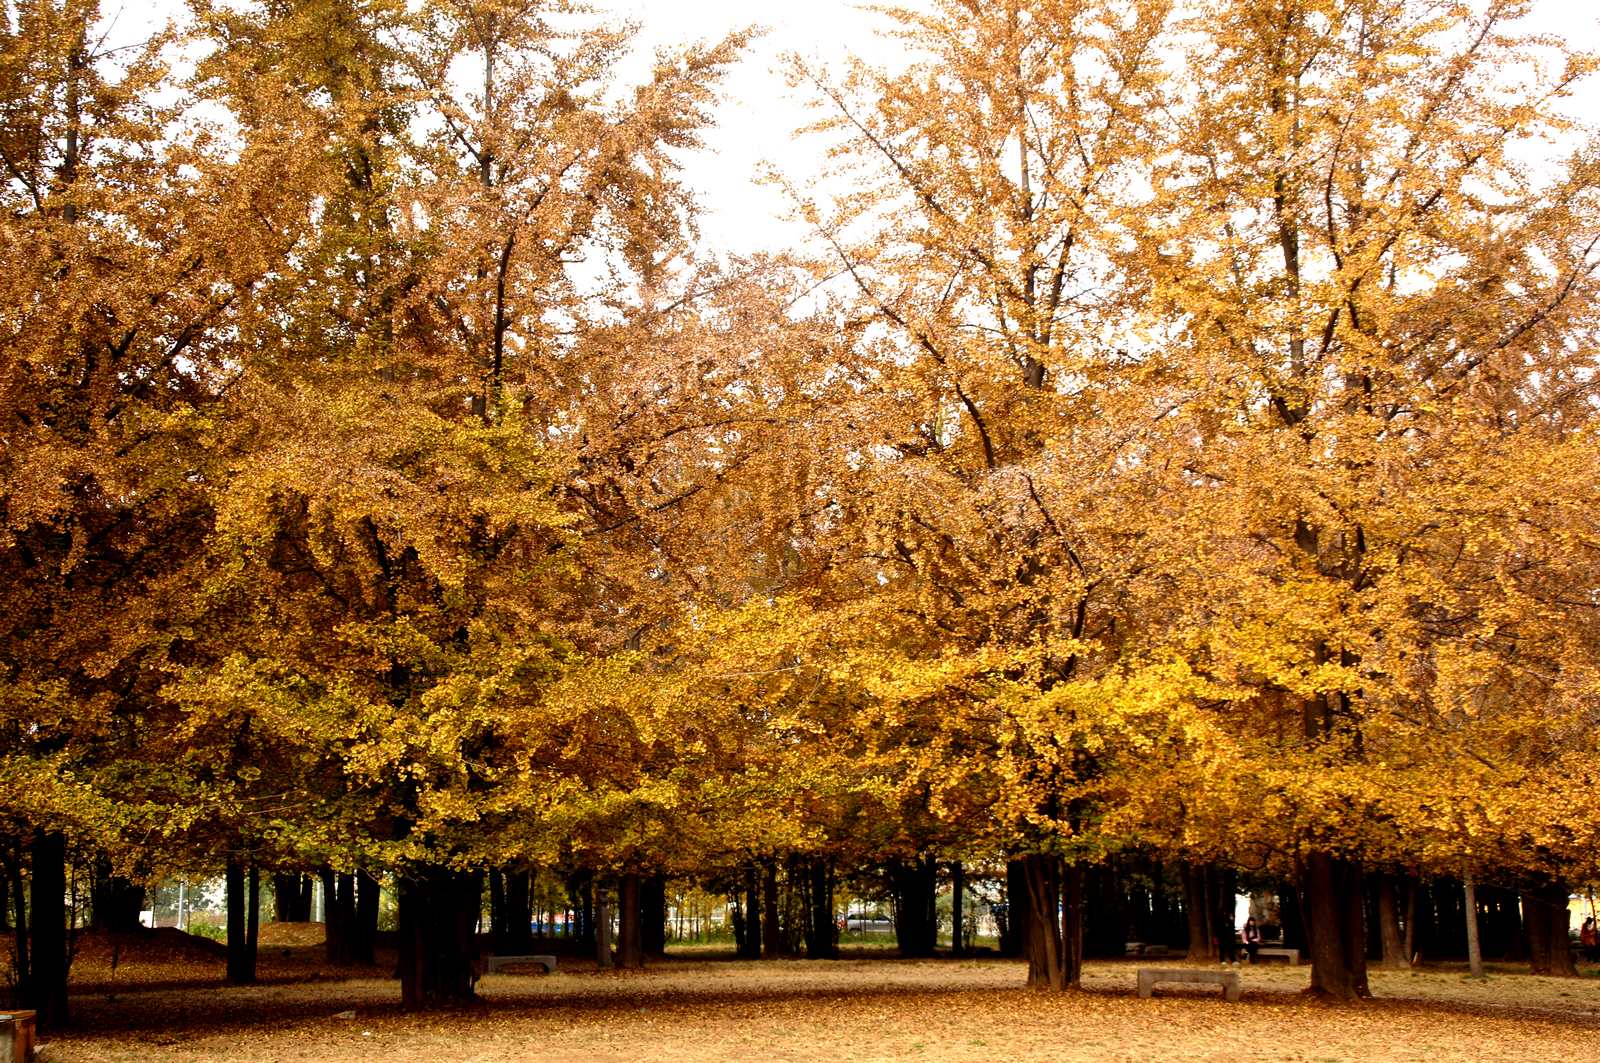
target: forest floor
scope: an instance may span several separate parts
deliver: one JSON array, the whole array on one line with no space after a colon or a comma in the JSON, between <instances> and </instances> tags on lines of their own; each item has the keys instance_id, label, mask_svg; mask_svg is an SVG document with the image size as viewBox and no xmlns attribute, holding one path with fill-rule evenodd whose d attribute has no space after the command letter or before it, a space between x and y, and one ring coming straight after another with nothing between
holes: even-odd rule
<instances>
[{"instance_id":1,"label":"forest floor","mask_svg":"<svg viewBox=\"0 0 1600 1063\"><path fill-rule=\"evenodd\" d=\"M690 952L635 973L597 972L592 962L566 961L555 975L496 974L479 982L480 1006L453 1012L409 1016L398 1009L398 984L374 969L352 972L323 967L309 928L263 933L262 986L224 988L220 951L170 936L120 950L114 971L104 942L87 942L74 969L74 1030L45 1038L43 1063L253 1063L269 1061L471 1061L728 1063L812 1060L879 1061L1224 1061L1550 1061L1600 1058L1600 977L1589 967L1579 979L1541 979L1505 966L1476 982L1454 967L1371 974L1375 999L1356 1006L1327 1005L1302 996L1309 968L1243 967L1243 1000L1228 1005L1214 988L1162 988L1151 1001L1135 996L1137 961L1089 963L1083 993L1053 994L1027 991L1021 963L994 959L902 961L865 953L833 963L733 961Z\"/></svg>"}]
</instances>

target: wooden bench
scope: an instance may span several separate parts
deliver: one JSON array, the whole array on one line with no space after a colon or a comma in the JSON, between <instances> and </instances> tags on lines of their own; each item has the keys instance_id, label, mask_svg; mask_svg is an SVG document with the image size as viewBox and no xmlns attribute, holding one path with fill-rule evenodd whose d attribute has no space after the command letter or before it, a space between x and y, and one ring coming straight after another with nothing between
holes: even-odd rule
<instances>
[{"instance_id":1,"label":"wooden bench","mask_svg":"<svg viewBox=\"0 0 1600 1063\"><path fill-rule=\"evenodd\" d=\"M492 955L487 958L485 973L495 973L499 968L506 967L537 964L543 967L546 974L554 973L556 966L556 957L552 955Z\"/></svg>"},{"instance_id":2,"label":"wooden bench","mask_svg":"<svg viewBox=\"0 0 1600 1063\"><path fill-rule=\"evenodd\" d=\"M1142 998L1151 998L1157 983L1217 984L1222 988L1224 999L1230 1002L1239 1001L1241 989L1239 973L1235 971L1191 968L1139 968L1138 973L1138 995Z\"/></svg>"},{"instance_id":3,"label":"wooden bench","mask_svg":"<svg viewBox=\"0 0 1600 1063\"><path fill-rule=\"evenodd\" d=\"M1285 960L1291 967L1300 964L1300 950L1294 948L1272 947L1258 947L1255 954L1256 959L1270 958L1280 958Z\"/></svg>"}]
</instances>

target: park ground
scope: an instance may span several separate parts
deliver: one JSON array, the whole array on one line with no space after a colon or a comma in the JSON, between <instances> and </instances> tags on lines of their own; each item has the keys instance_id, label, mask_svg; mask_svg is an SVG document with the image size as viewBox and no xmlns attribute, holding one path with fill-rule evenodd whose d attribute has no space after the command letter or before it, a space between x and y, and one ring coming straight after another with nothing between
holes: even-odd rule
<instances>
[{"instance_id":1,"label":"park ground","mask_svg":"<svg viewBox=\"0 0 1600 1063\"><path fill-rule=\"evenodd\" d=\"M105 941L86 942L74 970L76 1029L47 1038L39 1058L47 1063L127 1063L281 1061L472 1061L732 1063L810 1060L883 1061L1306 1061L1556 1061L1600 1059L1600 979L1591 967L1578 979L1539 978L1505 967L1476 982L1454 967L1372 974L1375 1000L1354 1006L1328 1005L1302 996L1308 968L1243 968L1244 999L1228 1005L1211 989L1161 989L1154 1000L1135 996L1135 962L1089 963L1083 993L1052 994L1027 991L1021 964L997 959L901 961L864 953L837 962L733 961L705 953L679 955L635 973L596 971L592 963L565 961L554 976L499 973L480 981L481 1006L454 1012L414 1015L399 1011L397 982L324 968L309 926L299 936L291 926L263 939L262 986L222 987L220 956L173 930L161 941L119 950L115 970Z\"/></svg>"}]
</instances>

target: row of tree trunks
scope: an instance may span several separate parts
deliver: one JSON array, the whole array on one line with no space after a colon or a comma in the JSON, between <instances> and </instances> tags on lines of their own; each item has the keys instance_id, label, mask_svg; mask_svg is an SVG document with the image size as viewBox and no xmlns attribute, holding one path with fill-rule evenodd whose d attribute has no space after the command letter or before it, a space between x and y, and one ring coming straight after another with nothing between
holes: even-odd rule
<instances>
[{"instance_id":1,"label":"row of tree trunks","mask_svg":"<svg viewBox=\"0 0 1600 1063\"><path fill-rule=\"evenodd\" d=\"M746 867L743 874L743 893L739 900L739 911L743 933L738 940L738 957L746 959L760 959L763 939L759 876L758 868L753 864Z\"/></svg>"},{"instance_id":2,"label":"row of tree trunks","mask_svg":"<svg viewBox=\"0 0 1600 1063\"><path fill-rule=\"evenodd\" d=\"M1482 955L1486 958L1494 958L1504 962L1521 962L1529 959L1528 934L1522 920L1522 905L1517 891L1503 886L1479 884L1476 890Z\"/></svg>"},{"instance_id":3,"label":"row of tree trunks","mask_svg":"<svg viewBox=\"0 0 1600 1063\"><path fill-rule=\"evenodd\" d=\"M91 927L113 933L131 933L141 929L140 916L145 902L145 888L127 879L113 874L109 860L101 859L96 862L91 891Z\"/></svg>"},{"instance_id":4,"label":"row of tree trunks","mask_svg":"<svg viewBox=\"0 0 1600 1063\"><path fill-rule=\"evenodd\" d=\"M1027 931L1030 921L1028 917L1028 886L1024 862L1020 859L1012 859L1007 861L1005 893L1006 899L1005 918L999 929L998 951L1003 956L1014 958L1024 956L1027 951Z\"/></svg>"},{"instance_id":5,"label":"row of tree trunks","mask_svg":"<svg viewBox=\"0 0 1600 1063\"><path fill-rule=\"evenodd\" d=\"M595 946L595 919L593 874L586 870L580 870L567 877L566 888L572 907L572 924L569 929L571 942L578 950L593 950Z\"/></svg>"},{"instance_id":6,"label":"row of tree trunks","mask_svg":"<svg viewBox=\"0 0 1600 1063\"><path fill-rule=\"evenodd\" d=\"M602 969L614 966L615 959L612 946L612 920L613 910L610 892L600 883L596 882L591 885L595 923L594 944L597 963Z\"/></svg>"},{"instance_id":7,"label":"row of tree trunks","mask_svg":"<svg viewBox=\"0 0 1600 1063\"><path fill-rule=\"evenodd\" d=\"M892 861L887 868L892 899L895 931L901 955L907 957L930 957L935 954L937 945L937 911L936 907L937 865L932 855L910 861Z\"/></svg>"},{"instance_id":8,"label":"row of tree trunks","mask_svg":"<svg viewBox=\"0 0 1600 1063\"><path fill-rule=\"evenodd\" d=\"M839 956L834 903L835 884L834 871L831 862L818 858L809 861L804 871L806 898L805 944L807 957L811 959L835 959Z\"/></svg>"},{"instance_id":9,"label":"row of tree trunks","mask_svg":"<svg viewBox=\"0 0 1600 1063\"><path fill-rule=\"evenodd\" d=\"M279 922L310 922L312 915L313 889L313 877L296 872L279 872L272 876L275 919Z\"/></svg>"},{"instance_id":10,"label":"row of tree trunks","mask_svg":"<svg viewBox=\"0 0 1600 1063\"><path fill-rule=\"evenodd\" d=\"M1133 934L1131 885L1126 879L1125 869L1115 861L1085 870L1085 911L1084 952L1087 957L1118 958L1125 954L1125 945L1128 940L1141 940Z\"/></svg>"},{"instance_id":11,"label":"row of tree trunks","mask_svg":"<svg viewBox=\"0 0 1600 1063\"><path fill-rule=\"evenodd\" d=\"M525 868L502 869L489 872L490 900L490 931L493 948L500 953L521 954L531 951L533 944L532 923L533 915L532 885L534 872Z\"/></svg>"},{"instance_id":12,"label":"row of tree trunks","mask_svg":"<svg viewBox=\"0 0 1600 1063\"><path fill-rule=\"evenodd\" d=\"M1521 891L1523 918L1528 935L1530 969L1536 974L1575 977L1577 973L1569 937L1570 921L1568 889L1558 880Z\"/></svg>"},{"instance_id":13,"label":"row of tree trunks","mask_svg":"<svg viewBox=\"0 0 1600 1063\"><path fill-rule=\"evenodd\" d=\"M1478 937L1480 957L1516 962L1526 959L1532 972L1565 975L1576 973L1567 933L1569 927L1566 885L1556 881L1516 890L1500 885L1473 884L1473 918L1468 919L1465 884L1461 879L1443 878L1422 882L1411 880L1406 891L1405 957L1420 955L1434 960L1471 958L1470 937ZM1380 885L1378 903L1382 920L1383 892Z\"/></svg>"},{"instance_id":14,"label":"row of tree trunks","mask_svg":"<svg viewBox=\"0 0 1600 1063\"><path fill-rule=\"evenodd\" d=\"M253 863L247 868L237 858L228 860L225 873L226 920L226 981L233 985L253 984L256 980L259 924L259 871Z\"/></svg>"},{"instance_id":15,"label":"row of tree trunks","mask_svg":"<svg viewBox=\"0 0 1600 1063\"><path fill-rule=\"evenodd\" d=\"M323 886L326 957L328 963L343 966L374 964L381 887L379 881L366 873L337 873L325 867L320 873Z\"/></svg>"},{"instance_id":16,"label":"row of tree trunks","mask_svg":"<svg viewBox=\"0 0 1600 1063\"><path fill-rule=\"evenodd\" d=\"M729 911L739 959L777 958L798 955L803 944L807 958L832 958L838 956L834 909L835 878L831 865L823 860L794 856L782 862L770 858L747 865L741 870L737 888L730 893ZM665 880L661 881L661 904L647 897L647 911L663 911L662 927L664 944Z\"/></svg>"},{"instance_id":17,"label":"row of tree trunks","mask_svg":"<svg viewBox=\"0 0 1600 1063\"><path fill-rule=\"evenodd\" d=\"M466 872L431 866L415 869L400 878L398 885L398 963L403 1008L410 1010L456 1005L473 1000L478 958L477 929L481 914L483 879L481 872Z\"/></svg>"},{"instance_id":18,"label":"row of tree trunks","mask_svg":"<svg viewBox=\"0 0 1600 1063\"><path fill-rule=\"evenodd\" d=\"M1380 951L1382 966L1389 969L1401 969L1410 967L1411 963L1405 936L1414 920L1414 913L1406 916L1402 927L1402 911L1399 900L1399 884L1394 875L1384 874L1376 876L1376 907L1377 923L1380 939ZM1412 896L1411 890L1406 890L1407 895Z\"/></svg>"},{"instance_id":19,"label":"row of tree trunks","mask_svg":"<svg viewBox=\"0 0 1600 1063\"><path fill-rule=\"evenodd\" d=\"M1189 917L1192 906L1204 926L1193 938L1197 948L1210 945L1220 929L1231 926L1236 875L1228 869L1195 865L1212 883L1201 890L1199 903L1191 906L1187 894L1206 879L1190 875L1187 883L1183 864L1164 864L1135 854L1084 869L1084 954L1103 957L1122 957L1128 941L1176 947L1190 939ZM1002 955L1022 957L1026 950L1028 892L1023 860L1011 860L1006 867L1006 906L997 912L1000 934L999 950Z\"/></svg>"}]
</instances>

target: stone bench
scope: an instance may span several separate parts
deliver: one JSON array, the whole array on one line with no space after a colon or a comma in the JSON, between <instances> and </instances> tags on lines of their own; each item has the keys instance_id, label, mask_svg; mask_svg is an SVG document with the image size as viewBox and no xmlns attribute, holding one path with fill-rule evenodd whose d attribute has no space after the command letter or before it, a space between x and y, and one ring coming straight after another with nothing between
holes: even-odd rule
<instances>
[{"instance_id":1,"label":"stone bench","mask_svg":"<svg viewBox=\"0 0 1600 1063\"><path fill-rule=\"evenodd\" d=\"M1151 998L1157 983L1215 984L1222 988L1225 1001L1235 1002L1239 1000L1241 990L1240 977L1237 971L1190 968L1139 968L1138 973L1138 995L1142 998Z\"/></svg>"},{"instance_id":2,"label":"stone bench","mask_svg":"<svg viewBox=\"0 0 1600 1063\"><path fill-rule=\"evenodd\" d=\"M1300 963L1300 950L1294 948L1272 947L1258 947L1255 954L1256 959L1270 958L1280 958L1286 960L1288 965L1295 966Z\"/></svg>"},{"instance_id":3,"label":"stone bench","mask_svg":"<svg viewBox=\"0 0 1600 1063\"><path fill-rule=\"evenodd\" d=\"M0 1014L0 1063L30 1063L34 1058L36 1012L30 1010L11 1010Z\"/></svg>"},{"instance_id":4,"label":"stone bench","mask_svg":"<svg viewBox=\"0 0 1600 1063\"><path fill-rule=\"evenodd\" d=\"M1148 944L1140 942L1126 942L1125 947L1125 955L1132 957L1142 956L1151 957L1167 957L1170 951L1167 946L1159 944Z\"/></svg>"},{"instance_id":5,"label":"stone bench","mask_svg":"<svg viewBox=\"0 0 1600 1063\"><path fill-rule=\"evenodd\" d=\"M542 966L546 974L554 973L556 966L556 957L552 955L492 955L487 958L485 973L495 973L499 968L536 964Z\"/></svg>"}]
</instances>

